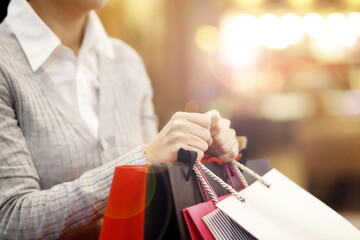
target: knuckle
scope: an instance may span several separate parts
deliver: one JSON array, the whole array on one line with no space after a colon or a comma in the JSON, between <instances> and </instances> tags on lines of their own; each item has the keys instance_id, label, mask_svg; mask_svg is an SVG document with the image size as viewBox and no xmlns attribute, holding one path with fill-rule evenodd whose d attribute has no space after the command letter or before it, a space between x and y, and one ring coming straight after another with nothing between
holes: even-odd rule
<instances>
[{"instance_id":1,"label":"knuckle","mask_svg":"<svg viewBox=\"0 0 360 240\"><path fill-rule=\"evenodd\" d=\"M225 144L226 140L224 137L219 137L218 139L217 137L217 142L219 146L223 146Z\"/></svg>"},{"instance_id":2,"label":"knuckle","mask_svg":"<svg viewBox=\"0 0 360 240\"><path fill-rule=\"evenodd\" d=\"M204 151L204 152L208 149L208 145L207 142L203 141L200 143L200 150Z\"/></svg>"},{"instance_id":3,"label":"knuckle","mask_svg":"<svg viewBox=\"0 0 360 240\"><path fill-rule=\"evenodd\" d=\"M204 133L204 137L206 141L209 141L212 137L211 132L209 131L205 131Z\"/></svg>"},{"instance_id":4,"label":"knuckle","mask_svg":"<svg viewBox=\"0 0 360 240\"><path fill-rule=\"evenodd\" d=\"M231 121L227 119L223 119L223 124L227 127L229 127L231 123Z\"/></svg>"},{"instance_id":5,"label":"knuckle","mask_svg":"<svg viewBox=\"0 0 360 240\"><path fill-rule=\"evenodd\" d=\"M178 119L182 117L183 116L183 112L178 112L174 113L172 118L174 119Z\"/></svg>"},{"instance_id":6,"label":"knuckle","mask_svg":"<svg viewBox=\"0 0 360 240\"><path fill-rule=\"evenodd\" d=\"M221 131L220 125L218 124L214 125L211 129L211 130L213 133L215 135Z\"/></svg>"},{"instance_id":7,"label":"knuckle","mask_svg":"<svg viewBox=\"0 0 360 240\"><path fill-rule=\"evenodd\" d=\"M229 153L232 147L233 146L228 145L224 145L223 147L222 145L221 151L222 149L222 153Z\"/></svg>"},{"instance_id":8,"label":"knuckle","mask_svg":"<svg viewBox=\"0 0 360 240\"><path fill-rule=\"evenodd\" d=\"M203 116L203 120L206 126L211 126L211 117L205 114Z\"/></svg>"},{"instance_id":9,"label":"knuckle","mask_svg":"<svg viewBox=\"0 0 360 240\"><path fill-rule=\"evenodd\" d=\"M173 123L172 130L179 131L181 131L185 129L186 127L186 125L183 120L179 119L176 119Z\"/></svg>"}]
</instances>

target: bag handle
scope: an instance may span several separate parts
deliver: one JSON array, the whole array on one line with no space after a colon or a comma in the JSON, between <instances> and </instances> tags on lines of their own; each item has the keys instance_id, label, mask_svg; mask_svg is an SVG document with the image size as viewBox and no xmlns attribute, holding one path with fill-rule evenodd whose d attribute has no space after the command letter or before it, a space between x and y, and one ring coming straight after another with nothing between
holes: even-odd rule
<instances>
[{"instance_id":1,"label":"bag handle","mask_svg":"<svg viewBox=\"0 0 360 240\"><path fill-rule=\"evenodd\" d=\"M245 166L248 156L247 145L247 141L248 141L246 136L239 136L237 138L240 150L241 157L240 162L233 160L231 163L234 169L237 174L241 179L245 186L245 188L249 186L243 175L241 171L245 172L267 187L269 188L270 184L265 181L262 177L253 171L249 168Z\"/></svg>"},{"instance_id":2,"label":"bag handle","mask_svg":"<svg viewBox=\"0 0 360 240\"><path fill-rule=\"evenodd\" d=\"M248 186L248 185L242 173L238 169L233 167L232 163L228 163L224 165L225 171L230 184L232 188L236 189L235 184L232 178L232 176L234 176L236 180L240 185L241 186L241 190Z\"/></svg>"},{"instance_id":3,"label":"bag handle","mask_svg":"<svg viewBox=\"0 0 360 240\"><path fill-rule=\"evenodd\" d=\"M235 169L239 169L244 172L245 172L267 187L270 188L271 185L267 182L259 175L249 168L238 162L234 160L233 159L232 163L235 168Z\"/></svg>"},{"instance_id":4,"label":"bag handle","mask_svg":"<svg viewBox=\"0 0 360 240\"><path fill-rule=\"evenodd\" d=\"M245 202L245 199L234 189L228 184L220 178L210 170L204 166L201 162L197 161L196 162L193 167L194 170L200 182L201 181L203 180L200 180L202 176L200 178L201 173L198 173L202 171L203 171L224 188L227 190L234 196L238 199L243 202ZM201 183L204 184L205 189L207 189L207 191L210 189L209 184L205 181ZM211 192L211 194L214 194L214 192ZM208 188L205 186L208 185Z\"/></svg>"},{"instance_id":5,"label":"bag handle","mask_svg":"<svg viewBox=\"0 0 360 240\"><path fill-rule=\"evenodd\" d=\"M241 172L237 167L234 167L232 163L229 163L227 164L228 168L235 174L233 174L237 180L240 184L242 188L243 189L249 186L249 185L246 180L242 173ZM234 187L233 187L234 189L236 188Z\"/></svg>"},{"instance_id":6,"label":"bag handle","mask_svg":"<svg viewBox=\"0 0 360 240\"><path fill-rule=\"evenodd\" d=\"M234 161L238 160L244 165L246 165L248 157L247 144L248 140L246 136L238 136L237 138L238 144L240 151L239 153L240 159L232 160ZM249 185L242 173L234 164L233 162L227 164L234 174L238 181L243 187L244 188L248 187Z\"/></svg>"},{"instance_id":7,"label":"bag handle","mask_svg":"<svg viewBox=\"0 0 360 240\"><path fill-rule=\"evenodd\" d=\"M210 201L209 196L211 199L214 203L218 203L219 201L219 199L217 195L211 186L201 170L196 164L195 166L194 164L193 169L198 179L204 196L205 196L207 202L209 199Z\"/></svg>"}]
</instances>

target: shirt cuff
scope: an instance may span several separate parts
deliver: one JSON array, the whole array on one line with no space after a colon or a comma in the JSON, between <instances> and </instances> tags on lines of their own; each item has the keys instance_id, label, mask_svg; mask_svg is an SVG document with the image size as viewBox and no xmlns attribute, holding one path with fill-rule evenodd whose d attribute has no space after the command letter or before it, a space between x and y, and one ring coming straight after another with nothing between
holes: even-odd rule
<instances>
[{"instance_id":1,"label":"shirt cuff","mask_svg":"<svg viewBox=\"0 0 360 240\"><path fill-rule=\"evenodd\" d=\"M117 160L118 160L117 166L126 165L141 165L148 164L146 160L146 156L144 150L144 145L141 145L133 149L126 153L126 156L128 157L121 156L116 159Z\"/></svg>"}]
</instances>

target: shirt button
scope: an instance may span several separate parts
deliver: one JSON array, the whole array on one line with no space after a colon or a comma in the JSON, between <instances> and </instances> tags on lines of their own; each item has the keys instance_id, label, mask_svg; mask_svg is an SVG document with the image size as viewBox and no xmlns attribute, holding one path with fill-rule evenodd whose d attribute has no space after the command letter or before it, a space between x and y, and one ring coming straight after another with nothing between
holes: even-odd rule
<instances>
[{"instance_id":1,"label":"shirt button","mask_svg":"<svg viewBox=\"0 0 360 240\"><path fill-rule=\"evenodd\" d=\"M106 151L109 147L108 142L104 139L102 139L101 142L101 147L103 151Z\"/></svg>"}]
</instances>

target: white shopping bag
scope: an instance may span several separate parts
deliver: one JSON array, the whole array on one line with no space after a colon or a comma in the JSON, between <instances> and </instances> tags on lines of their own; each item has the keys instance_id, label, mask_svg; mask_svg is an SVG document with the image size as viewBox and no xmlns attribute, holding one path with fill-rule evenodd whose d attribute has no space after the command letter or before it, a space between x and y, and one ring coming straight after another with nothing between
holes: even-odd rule
<instances>
[{"instance_id":1,"label":"white shopping bag","mask_svg":"<svg viewBox=\"0 0 360 240\"><path fill-rule=\"evenodd\" d=\"M246 199L243 203L233 196L226 198L215 205L255 237L262 240L272 239L277 239L326 240L360 240L360 231L340 215L315 197L297 185L274 168L262 177L265 181L271 184L269 188L257 181L245 189L241 191L241 195Z\"/></svg>"}]
</instances>

